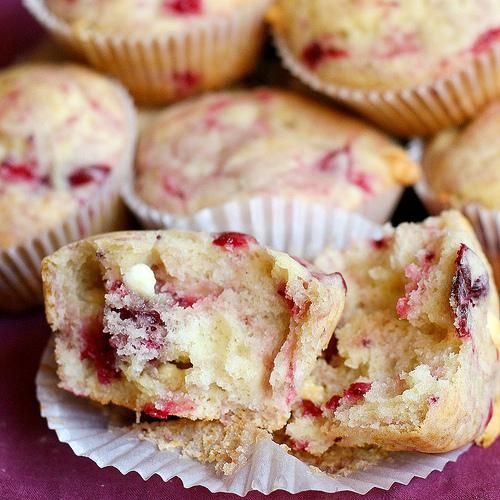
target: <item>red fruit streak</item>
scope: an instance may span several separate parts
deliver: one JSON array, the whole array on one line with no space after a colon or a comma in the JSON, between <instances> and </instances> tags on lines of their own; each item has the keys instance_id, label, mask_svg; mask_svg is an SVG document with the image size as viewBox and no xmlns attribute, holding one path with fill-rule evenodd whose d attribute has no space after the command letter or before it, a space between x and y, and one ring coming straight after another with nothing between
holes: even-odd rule
<instances>
[{"instance_id":1,"label":"red fruit streak","mask_svg":"<svg viewBox=\"0 0 500 500\"><path fill-rule=\"evenodd\" d=\"M225 232L217 235L212 242L214 245L222 247L228 250L238 249L247 247L251 244L257 244L257 240L252 236L243 233L233 232Z\"/></svg>"}]
</instances>

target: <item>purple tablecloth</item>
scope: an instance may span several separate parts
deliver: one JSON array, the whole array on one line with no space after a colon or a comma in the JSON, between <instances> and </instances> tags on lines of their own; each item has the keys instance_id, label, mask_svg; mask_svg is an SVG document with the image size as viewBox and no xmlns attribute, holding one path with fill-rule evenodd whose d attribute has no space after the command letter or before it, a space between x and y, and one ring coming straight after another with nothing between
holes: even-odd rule
<instances>
[{"instance_id":1,"label":"purple tablecloth","mask_svg":"<svg viewBox=\"0 0 500 500\"><path fill-rule=\"evenodd\" d=\"M50 333L40 310L18 318L0 318L0 498L5 500L16 499L88 499L93 500L117 498L121 500L136 499L192 499L215 498L206 489L199 487L185 490L178 479L165 483L156 476L145 482L135 472L124 476L113 468L101 469L89 459L75 456L68 445L59 443L54 432L47 428L45 420L41 418L35 394L34 380L40 356ZM498 500L500 496L500 440L492 447L485 450L474 448L461 457L457 463L448 464L442 473L434 472L426 479L414 479L408 486L396 485L388 492L373 490L364 497L369 500L394 499ZM332 495L310 492L292 497L301 500L322 499ZM350 499L359 498L357 494L339 493L333 497L339 499ZM276 492L269 497L275 499L292 498L288 493ZM247 496L252 499L261 498L260 494L254 493ZM239 498L233 495L217 495L218 498Z\"/></svg>"},{"instance_id":2,"label":"purple tablecloth","mask_svg":"<svg viewBox=\"0 0 500 500\"><path fill-rule=\"evenodd\" d=\"M145 482L135 472L124 476L113 468L101 469L89 459L76 457L68 445L59 443L54 432L50 431L41 417L35 394L34 380L40 357L49 335L41 310L16 318L0 317L0 499L52 499L88 499L92 500L107 499L192 499L215 498L206 489L199 487L185 490L178 479L165 483L156 476ZM388 492L374 490L364 497L369 500L385 499L496 500L500 499L500 440L488 450L472 449L454 464L449 464L442 473L434 472L426 479L415 479L407 486L396 485ZM0 65L8 63L20 50L38 37L41 31L22 9L19 0L0 0ZM269 498L321 499L334 496L312 492L294 496L277 491ZM357 494L339 493L333 497L339 499L359 498ZM256 492L247 496L252 499L263 497ZM217 495L217 498L239 498L233 495Z\"/></svg>"}]
</instances>

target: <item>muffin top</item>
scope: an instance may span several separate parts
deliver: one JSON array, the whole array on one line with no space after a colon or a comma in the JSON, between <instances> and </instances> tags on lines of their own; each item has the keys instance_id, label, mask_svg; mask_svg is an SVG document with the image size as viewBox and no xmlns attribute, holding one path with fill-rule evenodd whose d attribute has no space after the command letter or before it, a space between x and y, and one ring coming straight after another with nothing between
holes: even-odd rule
<instances>
[{"instance_id":1,"label":"muffin top","mask_svg":"<svg viewBox=\"0 0 500 500\"><path fill-rule=\"evenodd\" d=\"M0 248L8 247L38 234L73 214L83 204L104 184L123 157L129 140L129 113L124 103L124 98L113 83L89 70L69 65L24 65L0 72L0 214Z\"/></svg>"},{"instance_id":2,"label":"muffin top","mask_svg":"<svg viewBox=\"0 0 500 500\"><path fill-rule=\"evenodd\" d=\"M431 190L443 202L457 208L468 203L477 203L492 209L500 209L500 102L495 102L488 107L472 122L462 130L458 129L447 130L440 133L430 142L425 151L423 165L427 184Z\"/></svg>"},{"instance_id":3,"label":"muffin top","mask_svg":"<svg viewBox=\"0 0 500 500\"><path fill-rule=\"evenodd\" d=\"M44 0L47 6L51 12L77 29L89 29L103 32L130 33L130 30L138 30L145 29L148 33L181 28L185 22L206 18L220 18L245 5L251 5L256 0L70 0Z\"/></svg>"},{"instance_id":4,"label":"muffin top","mask_svg":"<svg viewBox=\"0 0 500 500\"><path fill-rule=\"evenodd\" d=\"M398 89L431 82L453 72L500 40L500 0L407 0L403 1L381 0L278 0L269 16L277 33L281 35L289 49L307 69L323 80L337 85L365 89Z\"/></svg>"},{"instance_id":5,"label":"muffin top","mask_svg":"<svg viewBox=\"0 0 500 500\"><path fill-rule=\"evenodd\" d=\"M170 108L163 112L146 127L141 136L137 153L135 190L139 197L152 206L176 214L191 214L203 208L217 206L230 200L262 195L275 195L301 198L354 210L360 209L366 201L400 184L410 184L417 179L419 171L402 149L372 128L348 116L332 110L308 99L286 92L262 88L253 90L210 94Z\"/></svg>"}]
</instances>

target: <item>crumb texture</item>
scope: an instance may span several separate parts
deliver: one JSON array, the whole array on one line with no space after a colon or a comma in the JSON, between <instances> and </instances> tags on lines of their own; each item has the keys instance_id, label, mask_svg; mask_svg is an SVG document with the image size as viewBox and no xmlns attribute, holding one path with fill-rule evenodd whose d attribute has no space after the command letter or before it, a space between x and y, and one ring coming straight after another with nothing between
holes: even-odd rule
<instances>
[{"instance_id":1,"label":"crumb texture","mask_svg":"<svg viewBox=\"0 0 500 500\"><path fill-rule=\"evenodd\" d=\"M263 428L275 429L283 426L289 417L291 405L320 352L327 345L344 304L345 289L341 276L322 274L284 254L261 247L253 237L237 233L208 234L173 231L117 233L90 238L66 247L44 261L43 271L48 319L56 334L56 355L62 387L105 404L111 402L160 419L173 415L194 419L214 420L233 415L244 416Z\"/></svg>"},{"instance_id":2,"label":"crumb texture","mask_svg":"<svg viewBox=\"0 0 500 500\"><path fill-rule=\"evenodd\" d=\"M492 418L499 367L494 339L498 334L498 297L492 281L490 268L467 222L456 212L445 212L441 217L427 219L423 224L403 224L380 240L357 244L343 253L327 250L317 260L317 265L325 271L335 268L342 272L348 284L346 309L328 349L318 362L311 377L303 386L302 401L295 403L292 420L286 427L297 448L319 456L332 445L349 446L377 445L386 449L431 452L441 452L456 448L479 437Z\"/></svg>"}]
</instances>

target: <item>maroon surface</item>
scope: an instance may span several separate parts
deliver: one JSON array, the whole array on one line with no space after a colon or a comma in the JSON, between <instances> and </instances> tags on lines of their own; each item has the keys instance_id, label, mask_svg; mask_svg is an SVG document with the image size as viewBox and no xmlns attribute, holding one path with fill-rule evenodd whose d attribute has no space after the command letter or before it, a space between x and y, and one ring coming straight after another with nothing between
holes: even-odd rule
<instances>
[{"instance_id":1,"label":"maroon surface","mask_svg":"<svg viewBox=\"0 0 500 500\"><path fill-rule=\"evenodd\" d=\"M0 317L0 500L19 499L27 500L42 499L87 499L91 500L110 499L170 499L239 498L233 495L211 495L206 489L199 487L185 490L178 479L165 483L156 476L145 482L135 472L124 476L113 468L101 469L88 459L75 456L68 445L59 443L54 432L47 428L45 420L41 418L35 394L34 380L40 357L48 337L48 329L40 310L15 318ZM409 486L396 485L388 492L374 490L364 497L369 500L388 499L404 500L419 499L465 500L469 499L498 500L500 493L500 441L488 450L472 449L455 464L449 464L443 473L433 472L426 480L414 479ZM40 34L40 30L22 9L20 0L0 0L0 66L9 61ZM330 495L311 492L294 496L277 491L269 497L275 499L291 498L305 500L330 498L341 499L361 498L357 494L342 493ZM411 210L398 211L403 219L414 218L415 201L410 194ZM264 497L256 492L246 498L255 499Z\"/></svg>"},{"instance_id":2,"label":"maroon surface","mask_svg":"<svg viewBox=\"0 0 500 500\"><path fill-rule=\"evenodd\" d=\"M199 487L185 490L178 479L165 483L156 476L145 482L135 472L124 476L113 468L101 469L89 459L75 456L67 444L59 443L54 432L47 428L45 420L41 418L35 392L34 380L39 360L48 337L48 330L41 312L37 311L17 318L0 318L0 498L5 500L16 499L85 499L94 500L118 498L123 500L134 499L170 499L239 498L233 495L211 495L206 489ZM498 500L500 485L500 440L494 446L485 450L474 448L460 458L457 463L447 465L443 473L434 472L426 479L414 479L408 486L396 485L388 492L374 490L364 497L368 500L391 499L433 499L459 500L463 499ZM283 492L276 492L269 497L275 499L294 498L304 500L321 499L333 496L311 492L293 496ZM335 499L356 499L359 495L346 493L334 494ZM255 499L264 497L259 493L252 493L246 498Z\"/></svg>"}]
</instances>

